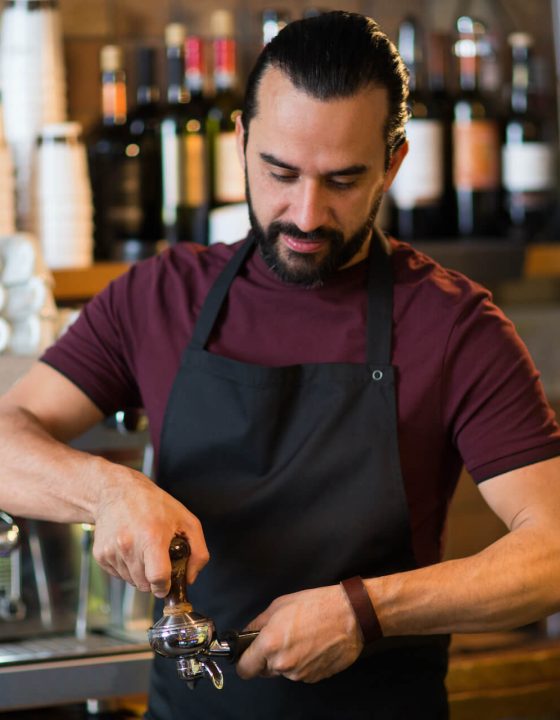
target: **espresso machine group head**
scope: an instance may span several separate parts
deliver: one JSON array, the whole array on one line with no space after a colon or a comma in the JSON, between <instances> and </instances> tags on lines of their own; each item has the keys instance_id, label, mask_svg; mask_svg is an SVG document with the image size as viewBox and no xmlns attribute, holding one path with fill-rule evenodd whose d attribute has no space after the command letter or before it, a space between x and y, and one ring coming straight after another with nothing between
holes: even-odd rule
<instances>
[{"instance_id":1,"label":"espresso machine group head","mask_svg":"<svg viewBox=\"0 0 560 720\"><path fill-rule=\"evenodd\" d=\"M208 678L218 690L223 688L223 674L216 660L222 658L234 663L258 635L258 631L229 631L218 637L213 620L193 610L187 596L186 568L190 550L188 542L184 537L175 537L171 543L169 552L172 566L170 591L164 600L163 617L148 630L148 636L151 647L158 655L175 660L179 677L187 682L188 688L193 689L201 678Z\"/></svg>"}]
</instances>

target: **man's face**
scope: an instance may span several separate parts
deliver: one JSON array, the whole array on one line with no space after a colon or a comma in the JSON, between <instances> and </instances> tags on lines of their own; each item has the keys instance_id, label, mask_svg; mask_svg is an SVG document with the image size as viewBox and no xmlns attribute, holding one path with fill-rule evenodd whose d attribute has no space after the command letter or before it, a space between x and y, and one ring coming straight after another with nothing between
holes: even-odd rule
<instances>
[{"instance_id":1,"label":"man's face","mask_svg":"<svg viewBox=\"0 0 560 720\"><path fill-rule=\"evenodd\" d=\"M251 122L246 152L244 156L250 218L262 256L270 267L284 280L307 286L318 285L340 268L354 264L367 256L373 224L384 193L388 188L406 151L396 154L389 170L385 171L384 125L387 115L387 91L382 88L368 88L349 98L320 101L295 88L281 71L271 68L264 72L258 92L258 110ZM243 126L238 122L238 143L241 152L243 147Z\"/></svg>"}]
</instances>

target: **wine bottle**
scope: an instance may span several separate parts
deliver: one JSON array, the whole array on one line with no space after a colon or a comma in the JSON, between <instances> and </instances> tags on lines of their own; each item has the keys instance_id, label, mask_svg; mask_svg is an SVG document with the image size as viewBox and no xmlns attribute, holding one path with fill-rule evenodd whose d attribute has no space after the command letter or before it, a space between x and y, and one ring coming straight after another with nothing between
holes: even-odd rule
<instances>
[{"instance_id":1,"label":"wine bottle","mask_svg":"<svg viewBox=\"0 0 560 720\"><path fill-rule=\"evenodd\" d=\"M127 242L128 256L132 259L139 259L155 253L158 243L163 237L163 227L161 215L162 199L161 155L160 142L160 93L157 81L156 50L151 47L140 47L137 52L137 75L136 104L129 116L129 128L131 136L138 147L138 157L140 165L140 213L137 242L131 241Z\"/></svg>"},{"instance_id":2,"label":"wine bottle","mask_svg":"<svg viewBox=\"0 0 560 720\"><path fill-rule=\"evenodd\" d=\"M209 183L208 150L205 118L196 92L192 94L187 84L186 26L174 22L166 27L167 87L167 104L161 122L161 138L163 185L163 197L162 212L166 240L172 244L182 241L188 241L206 244L208 235Z\"/></svg>"},{"instance_id":3,"label":"wine bottle","mask_svg":"<svg viewBox=\"0 0 560 720\"><path fill-rule=\"evenodd\" d=\"M406 131L409 144L409 152L394 181L390 191L394 206L394 225L397 236L402 239L436 238L450 232L444 225L445 214L443 207L445 188L444 124L441 109L429 90L427 78L426 52L423 34L417 21L411 17L402 22L399 28L399 51L409 71L409 104L411 116L406 126Z\"/></svg>"},{"instance_id":4,"label":"wine bottle","mask_svg":"<svg viewBox=\"0 0 560 720\"><path fill-rule=\"evenodd\" d=\"M130 240L136 246L139 239L142 222L141 172L140 151L136 138L131 135L127 122L127 91L122 49L115 45L106 45L101 50L100 60L101 68L101 94L102 118L100 123L87 138L88 156L94 207L94 257L98 260L128 260L127 245Z\"/></svg>"},{"instance_id":5,"label":"wine bottle","mask_svg":"<svg viewBox=\"0 0 560 720\"><path fill-rule=\"evenodd\" d=\"M262 43L264 47L267 44L290 22L290 14L286 10L282 10L269 8L262 11L261 17L262 35Z\"/></svg>"},{"instance_id":6,"label":"wine bottle","mask_svg":"<svg viewBox=\"0 0 560 720\"><path fill-rule=\"evenodd\" d=\"M479 87L479 61L484 48L483 41L486 29L482 23L472 18L464 16L458 19L459 38L455 45L455 52L459 61L460 94L454 105L453 136L453 182L456 194L458 231L460 236L495 236L501 231L500 160L501 149L500 126L497 112Z\"/></svg>"},{"instance_id":7,"label":"wine bottle","mask_svg":"<svg viewBox=\"0 0 560 720\"><path fill-rule=\"evenodd\" d=\"M556 167L554 145L554 127L550 118L537 112L538 98L534 88L531 65L533 40L531 34L518 32L510 35L508 41L512 51L511 108L505 131L505 141L502 151L502 182L505 193L505 205L510 225L510 233L514 238L531 241L542 231L552 216L555 202Z\"/></svg>"},{"instance_id":8,"label":"wine bottle","mask_svg":"<svg viewBox=\"0 0 560 720\"><path fill-rule=\"evenodd\" d=\"M212 192L212 207L245 201L245 182L243 170L237 154L235 131L236 117L241 114L242 99L238 91L237 63L236 59L237 47L234 35L233 17L230 12L220 10L214 12L211 17L211 24L213 39L213 61L214 95L208 114L208 126L211 144Z\"/></svg>"}]
</instances>

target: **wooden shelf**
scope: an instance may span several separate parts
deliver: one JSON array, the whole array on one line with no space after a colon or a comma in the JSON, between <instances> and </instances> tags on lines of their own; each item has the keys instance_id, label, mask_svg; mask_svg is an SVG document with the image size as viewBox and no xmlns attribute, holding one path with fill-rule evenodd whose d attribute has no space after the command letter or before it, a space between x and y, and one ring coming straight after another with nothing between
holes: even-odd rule
<instances>
[{"instance_id":1,"label":"wooden shelf","mask_svg":"<svg viewBox=\"0 0 560 720\"><path fill-rule=\"evenodd\" d=\"M104 262L95 264L87 268L73 269L56 269L52 271L55 282L55 301L65 304L86 301L102 290L112 281L128 270L131 264L124 262ZM515 274L518 268L523 277L531 278L560 277L560 243L528 245L524 250L524 257L519 260L519 248L511 248L511 267L505 269L511 274ZM431 253L445 265L452 267L456 263L462 266L454 268L469 274L469 268L480 266L479 254L485 254L485 245L481 242L468 244L458 243L418 243L419 248ZM499 264L503 267L505 258L508 254L508 244L495 242L487 247L486 255L490 256L493 252ZM483 283L485 278L479 278Z\"/></svg>"},{"instance_id":2,"label":"wooden shelf","mask_svg":"<svg viewBox=\"0 0 560 720\"><path fill-rule=\"evenodd\" d=\"M528 246L525 258L524 273L525 277L560 277L560 243L538 244Z\"/></svg>"},{"instance_id":3,"label":"wooden shelf","mask_svg":"<svg viewBox=\"0 0 560 720\"><path fill-rule=\"evenodd\" d=\"M54 289L55 300L60 303L70 303L86 301L102 290L112 281L127 271L131 264L122 262L104 262L95 264L87 268L71 269L56 269L52 270L55 284Z\"/></svg>"}]
</instances>

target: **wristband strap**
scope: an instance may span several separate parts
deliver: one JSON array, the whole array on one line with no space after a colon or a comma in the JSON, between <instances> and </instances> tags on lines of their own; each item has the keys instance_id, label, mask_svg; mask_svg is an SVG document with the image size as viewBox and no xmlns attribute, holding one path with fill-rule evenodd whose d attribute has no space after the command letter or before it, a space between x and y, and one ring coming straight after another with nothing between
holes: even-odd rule
<instances>
[{"instance_id":1,"label":"wristband strap","mask_svg":"<svg viewBox=\"0 0 560 720\"><path fill-rule=\"evenodd\" d=\"M355 615L362 634L365 646L366 646L383 637L383 632L378 618L368 593L360 576L355 576L340 582L347 596Z\"/></svg>"}]
</instances>

